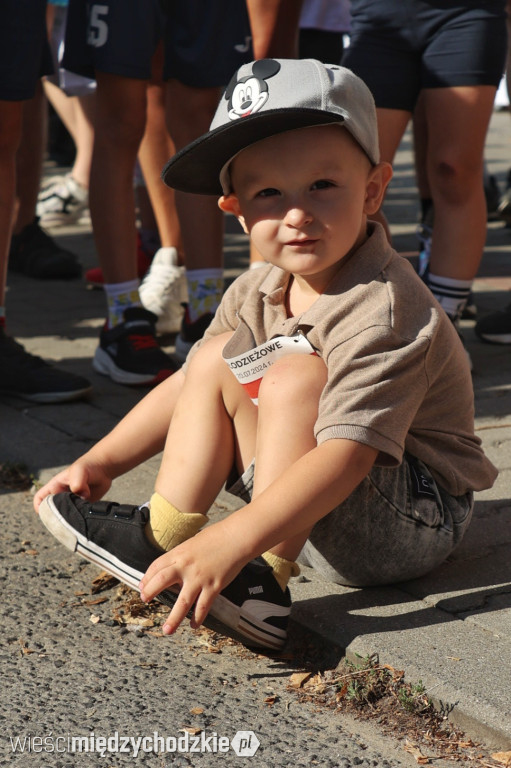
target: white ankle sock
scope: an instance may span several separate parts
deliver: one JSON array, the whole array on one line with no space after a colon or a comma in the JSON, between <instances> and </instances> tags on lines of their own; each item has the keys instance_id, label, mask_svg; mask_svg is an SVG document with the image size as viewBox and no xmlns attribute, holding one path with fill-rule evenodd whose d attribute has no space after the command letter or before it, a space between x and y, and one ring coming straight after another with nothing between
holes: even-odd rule
<instances>
[{"instance_id":1,"label":"white ankle sock","mask_svg":"<svg viewBox=\"0 0 511 768\"><path fill-rule=\"evenodd\" d=\"M456 319L461 313L469 296L473 281L471 280L461 280L434 275L430 271L427 281L428 286L435 297L447 314L452 318Z\"/></svg>"}]
</instances>

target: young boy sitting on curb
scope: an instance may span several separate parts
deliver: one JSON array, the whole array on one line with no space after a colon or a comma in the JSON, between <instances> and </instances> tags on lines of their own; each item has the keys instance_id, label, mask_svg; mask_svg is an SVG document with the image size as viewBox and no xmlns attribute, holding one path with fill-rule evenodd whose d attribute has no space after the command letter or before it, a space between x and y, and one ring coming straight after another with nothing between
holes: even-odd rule
<instances>
[{"instance_id":1,"label":"young boy sitting on curb","mask_svg":"<svg viewBox=\"0 0 511 768\"><path fill-rule=\"evenodd\" d=\"M144 600L159 599L173 606L162 630L171 635L189 612L196 627L210 615L226 633L242 637L247 644L278 648L284 644L290 605L288 579L298 571L297 556L334 582L356 586L383 584L419 577L442 562L460 541L470 521L474 491L490 487L497 475L473 431L473 391L466 355L454 327L410 265L388 245L383 228L366 220L378 210L392 173L389 164L380 163L374 102L365 84L347 69L310 60L263 60L241 67L221 100L210 131L174 156L162 172L166 184L185 191L220 195L220 209L236 216L269 266L242 274L229 288L205 337L192 349L185 367L150 393L104 439L38 491L34 503L45 525L62 543L139 590ZM99 501L113 480L165 447L151 502L140 507ZM207 513L224 483L248 504L206 528Z\"/></svg>"}]
</instances>

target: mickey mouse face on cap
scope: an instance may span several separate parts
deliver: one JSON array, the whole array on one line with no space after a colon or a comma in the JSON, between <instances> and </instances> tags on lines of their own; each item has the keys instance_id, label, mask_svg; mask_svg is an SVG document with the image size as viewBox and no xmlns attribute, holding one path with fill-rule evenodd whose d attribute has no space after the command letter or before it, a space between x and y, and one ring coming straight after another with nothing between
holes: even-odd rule
<instances>
[{"instance_id":1,"label":"mickey mouse face on cap","mask_svg":"<svg viewBox=\"0 0 511 768\"><path fill-rule=\"evenodd\" d=\"M275 76L280 69L280 64L274 60L260 60L253 63L251 74L237 81L234 76L225 92L225 98L228 102L228 116L232 121L260 111L268 99L268 86L265 79Z\"/></svg>"}]
</instances>

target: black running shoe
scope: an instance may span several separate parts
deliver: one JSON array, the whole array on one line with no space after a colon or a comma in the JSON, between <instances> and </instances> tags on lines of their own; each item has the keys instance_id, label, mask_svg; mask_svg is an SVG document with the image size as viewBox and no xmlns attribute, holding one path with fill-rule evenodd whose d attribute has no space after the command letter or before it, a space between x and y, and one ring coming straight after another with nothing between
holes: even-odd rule
<instances>
[{"instance_id":1,"label":"black running shoe","mask_svg":"<svg viewBox=\"0 0 511 768\"><path fill-rule=\"evenodd\" d=\"M122 505L106 501L91 503L72 493L60 493L44 498L39 509L39 515L44 525L67 548L94 563L137 591L139 583L150 564L164 552L151 544L144 533L149 517L149 506ZM287 638L286 629L291 606L290 590L282 591L273 575L271 567L260 557L246 565L238 575L216 598L204 623L209 628L240 640L248 646L281 649ZM179 593L166 589L158 597L159 602L173 606Z\"/></svg>"},{"instance_id":2,"label":"black running shoe","mask_svg":"<svg viewBox=\"0 0 511 768\"><path fill-rule=\"evenodd\" d=\"M18 235L13 235L11 239L8 268L11 272L20 273L32 278L43 279L72 279L80 277L82 269L80 264L74 254L58 245L39 225L39 219L35 218L33 222L25 227Z\"/></svg>"},{"instance_id":3,"label":"black running shoe","mask_svg":"<svg viewBox=\"0 0 511 768\"><path fill-rule=\"evenodd\" d=\"M88 395L92 388L90 382L85 378L60 369L48 364L39 357L31 354L25 350L23 346L0 330L0 393L14 395L30 401L42 403L58 403L75 400Z\"/></svg>"},{"instance_id":4,"label":"black running shoe","mask_svg":"<svg viewBox=\"0 0 511 768\"><path fill-rule=\"evenodd\" d=\"M482 340L491 343L507 345L511 344L511 304L504 309L489 314L481 318L476 324L474 330L478 337Z\"/></svg>"},{"instance_id":5,"label":"black running shoe","mask_svg":"<svg viewBox=\"0 0 511 768\"><path fill-rule=\"evenodd\" d=\"M202 315L196 320L192 322L189 318L189 310L187 304L183 304L185 311L182 322L180 332L176 338L175 349L175 353L178 360L184 362L190 350L195 343L202 338L205 332L213 319L214 314L209 312Z\"/></svg>"},{"instance_id":6,"label":"black running shoe","mask_svg":"<svg viewBox=\"0 0 511 768\"><path fill-rule=\"evenodd\" d=\"M100 342L93 359L93 368L97 372L110 377L115 382L127 385L154 385L164 380L177 370L179 366L159 347L156 339L155 324L157 319L154 314L141 307L130 307L124 313L124 322L109 330L105 328L101 331Z\"/></svg>"}]
</instances>

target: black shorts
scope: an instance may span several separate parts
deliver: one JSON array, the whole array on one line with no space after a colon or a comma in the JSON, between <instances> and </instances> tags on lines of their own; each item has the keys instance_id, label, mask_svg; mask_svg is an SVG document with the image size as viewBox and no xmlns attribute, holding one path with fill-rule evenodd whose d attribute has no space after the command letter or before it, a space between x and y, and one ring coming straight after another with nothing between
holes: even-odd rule
<instances>
[{"instance_id":1,"label":"black shorts","mask_svg":"<svg viewBox=\"0 0 511 768\"><path fill-rule=\"evenodd\" d=\"M352 27L351 44L344 54L342 64L351 69L365 81L373 93L377 107L406 110L413 112L420 90L428 88L487 85L498 86L504 71L507 47L505 0L483 0L479 2L455 0L408 0L404 2L384 0L352 0Z\"/></svg>"},{"instance_id":2,"label":"black shorts","mask_svg":"<svg viewBox=\"0 0 511 768\"><path fill-rule=\"evenodd\" d=\"M45 13L46 15L46 0L3 0L0 7L0 100L17 101L29 99L34 96L36 84L39 78L53 71L50 51L47 39Z\"/></svg>"},{"instance_id":3,"label":"black shorts","mask_svg":"<svg viewBox=\"0 0 511 768\"><path fill-rule=\"evenodd\" d=\"M86 76L94 76L94 70L136 79L150 79L151 60L159 41L163 40L165 55L163 79L175 78L186 85L196 87L215 87L227 84L235 70L252 57L250 29L245 0L137 0L103 0L99 3L88 0L70 0L64 59L63 63L66 68Z\"/></svg>"}]
</instances>

